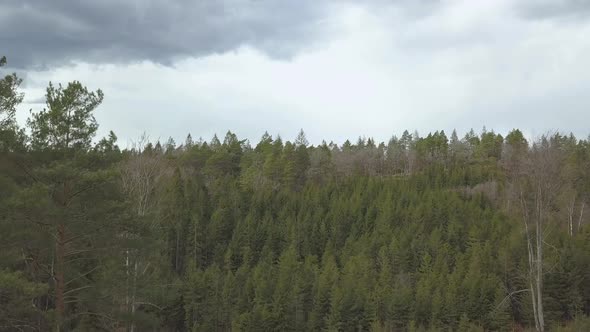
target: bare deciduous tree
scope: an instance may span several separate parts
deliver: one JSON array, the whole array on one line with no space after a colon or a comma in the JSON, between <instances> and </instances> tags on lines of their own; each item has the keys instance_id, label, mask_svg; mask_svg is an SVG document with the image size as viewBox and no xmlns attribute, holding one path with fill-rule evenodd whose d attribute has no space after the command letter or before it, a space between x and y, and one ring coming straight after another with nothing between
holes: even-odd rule
<instances>
[{"instance_id":1,"label":"bare deciduous tree","mask_svg":"<svg viewBox=\"0 0 590 332\"><path fill-rule=\"evenodd\" d=\"M543 306L543 251L547 230L555 214L558 197L562 191L563 185L560 175L564 157L563 151L546 135L537 140L528 151L521 151L522 155L511 160L508 171L514 196L520 204L520 213L524 226L527 244L528 264L527 282L531 296L535 324L537 331L545 331L545 324Z\"/></svg>"},{"instance_id":2,"label":"bare deciduous tree","mask_svg":"<svg viewBox=\"0 0 590 332\"><path fill-rule=\"evenodd\" d=\"M124 191L130 199L138 218L143 219L149 212L154 203L154 195L159 181L164 172L165 164L163 157L159 152L154 151L150 148L149 137L144 133L139 140L133 143L130 156L121 166L121 182ZM126 310L134 316L138 303L136 298L137 294L137 282L138 274L144 274L148 269L150 263L144 264L136 251L128 248L125 250L126 288L126 295L125 302ZM129 232L123 235L127 238L136 238L137 235ZM130 324L130 331L135 331L135 323Z\"/></svg>"}]
</instances>

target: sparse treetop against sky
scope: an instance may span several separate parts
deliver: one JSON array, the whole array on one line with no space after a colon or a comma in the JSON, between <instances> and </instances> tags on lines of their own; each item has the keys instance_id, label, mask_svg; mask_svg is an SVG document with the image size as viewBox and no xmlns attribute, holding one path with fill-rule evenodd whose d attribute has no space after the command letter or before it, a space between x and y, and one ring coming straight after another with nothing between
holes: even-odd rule
<instances>
[{"instance_id":1,"label":"sparse treetop against sky","mask_svg":"<svg viewBox=\"0 0 590 332\"><path fill-rule=\"evenodd\" d=\"M26 101L18 118L22 121L28 116L27 109L42 109L44 89L50 80L56 83L77 79L91 88L103 88L105 101L96 114L103 134L112 128L124 142L146 131L153 138L183 140L187 133L209 139L215 132L222 135L229 129L256 142L265 130L292 140L302 127L313 144L325 139L339 141L364 135L383 140L406 129L424 132L440 129L464 131L485 126L504 133L515 126L533 135L549 130L562 130L586 137L590 130L590 0L480 0L476 1L384 0L362 1L188 0L80 1L58 0L4 0L0 2L0 54L6 55L10 66L25 79Z\"/></svg>"}]
</instances>

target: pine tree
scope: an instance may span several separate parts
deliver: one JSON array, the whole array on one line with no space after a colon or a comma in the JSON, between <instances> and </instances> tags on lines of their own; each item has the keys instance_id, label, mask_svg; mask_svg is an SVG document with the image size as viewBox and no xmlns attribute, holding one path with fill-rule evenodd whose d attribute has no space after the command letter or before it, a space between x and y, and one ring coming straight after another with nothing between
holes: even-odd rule
<instances>
[{"instance_id":1,"label":"pine tree","mask_svg":"<svg viewBox=\"0 0 590 332\"><path fill-rule=\"evenodd\" d=\"M88 297L92 297L94 275L102 266L97 253L113 246L114 224L107 221L118 219L117 194L113 194L114 173L101 162L105 160L100 151L92 152L92 139L98 127L93 112L102 101L102 91L90 92L78 82L74 81L65 87L49 85L47 89L47 109L32 115L28 122L31 138L31 149L37 158L35 167L24 170L30 178L30 184L16 195L12 207L15 219L27 221L49 237L54 239L55 250L51 268L53 272L49 280L52 290L56 314L55 329L66 329L74 323L73 306L80 316L96 309L97 303L90 302Z\"/></svg>"}]
</instances>

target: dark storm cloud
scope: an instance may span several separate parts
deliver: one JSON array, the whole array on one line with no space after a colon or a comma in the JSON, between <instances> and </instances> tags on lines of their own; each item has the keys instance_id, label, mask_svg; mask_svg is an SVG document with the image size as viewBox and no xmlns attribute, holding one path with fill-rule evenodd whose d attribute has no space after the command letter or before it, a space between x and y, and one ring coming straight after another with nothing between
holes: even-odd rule
<instances>
[{"instance_id":1,"label":"dark storm cloud","mask_svg":"<svg viewBox=\"0 0 590 332\"><path fill-rule=\"evenodd\" d=\"M522 2L517 5L517 10L520 15L528 19L581 19L590 17L590 1L586 0L528 0Z\"/></svg>"},{"instance_id":2,"label":"dark storm cloud","mask_svg":"<svg viewBox=\"0 0 590 332\"><path fill-rule=\"evenodd\" d=\"M292 56L306 44L321 24L328 6L313 0L288 1L238 0L160 0L147 1L89 0L75 1L63 0L8 0L0 3L0 51L8 56L10 65L20 68L29 68L66 64L71 61L80 60L97 63L122 63L147 60L170 65L177 57L198 56L229 51L246 44L255 47L272 57L284 58Z\"/></svg>"}]
</instances>

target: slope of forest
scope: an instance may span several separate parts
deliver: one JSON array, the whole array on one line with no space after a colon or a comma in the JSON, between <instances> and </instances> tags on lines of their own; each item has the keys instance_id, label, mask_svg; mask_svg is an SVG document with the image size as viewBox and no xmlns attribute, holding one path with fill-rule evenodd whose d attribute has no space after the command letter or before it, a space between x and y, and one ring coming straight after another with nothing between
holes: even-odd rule
<instances>
[{"instance_id":1,"label":"slope of forest","mask_svg":"<svg viewBox=\"0 0 590 332\"><path fill-rule=\"evenodd\" d=\"M78 82L47 87L47 108L32 114L24 129L14 121L15 106L23 100L15 74L1 80L0 91L0 331L230 331L402 331L439 330L478 331L536 329L588 330L590 321L590 141L556 133L528 142L518 129L503 137L493 131L469 132L462 138L440 131L423 136L406 132L384 144L363 138L354 143L309 145L302 131L293 143L266 134L253 145L228 131L222 142L215 136L209 141L187 139L183 144L152 142L143 137L130 149L120 150L114 134L96 139L97 124L93 114L104 98L101 91L91 92Z\"/></svg>"}]
</instances>

